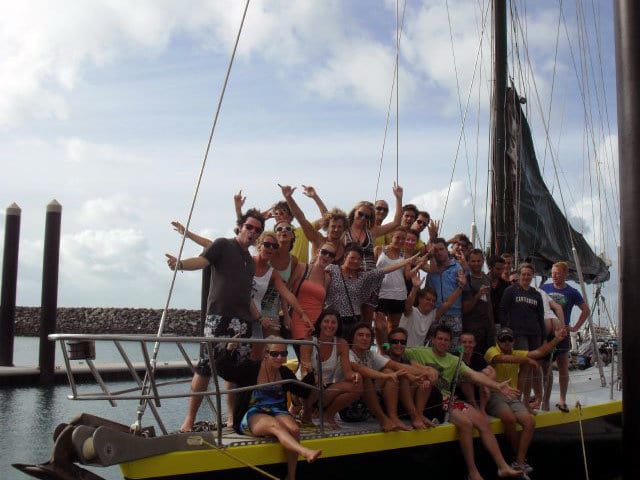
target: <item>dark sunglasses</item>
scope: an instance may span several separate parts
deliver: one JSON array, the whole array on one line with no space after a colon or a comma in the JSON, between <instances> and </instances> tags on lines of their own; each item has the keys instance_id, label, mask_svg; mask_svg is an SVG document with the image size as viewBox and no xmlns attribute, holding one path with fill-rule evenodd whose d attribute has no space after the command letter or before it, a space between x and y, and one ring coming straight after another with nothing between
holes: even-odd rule
<instances>
[{"instance_id":1,"label":"dark sunglasses","mask_svg":"<svg viewBox=\"0 0 640 480\"><path fill-rule=\"evenodd\" d=\"M389 339L389 343L392 344L398 344L405 345L407 344L407 340L405 339Z\"/></svg>"},{"instance_id":2,"label":"dark sunglasses","mask_svg":"<svg viewBox=\"0 0 640 480\"><path fill-rule=\"evenodd\" d=\"M288 352L286 351L268 351L269 355L274 358L280 357L285 358L288 356Z\"/></svg>"},{"instance_id":3,"label":"dark sunglasses","mask_svg":"<svg viewBox=\"0 0 640 480\"><path fill-rule=\"evenodd\" d=\"M359 218L363 218L369 220L372 218L372 215L365 213L361 211L359 211L358 210L357 215Z\"/></svg>"},{"instance_id":4,"label":"dark sunglasses","mask_svg":"<svg viewBox=\"0 0 640 480\"><path fill-rule=\"evenodd\" d=\"M320 249L319 253L322 255L324 255L328 256L335 259L336 253L326 249Z\"/></svg>"},{"instance_id":5,"label":"dark sunglasses","mask_svg":"<svg viewBox=\"0 0 640 480\"><path fill-rule=\"evenodd\" d=\"M252 224L245 223L244 226L245 229L249 231L254 231L258 234L262 233L263 229L261 227L252 225Z\"/></svg>"},{"instance_id":6,"label":"dark sunglasses","mask_svg":"<svg viewBox=\"0 0 640 480\"><path fill-rule=\"evenodd\" d=\"M513 337L507 336L503 336L505 337L498 338L499 342L512 342L514 341Z\"/></svg>"},{"instance_id":7,"label":"dark sunglasses","mask_svg":"<svg viewBox=\"0 0 640 480\"><path fill-rule=\"evenodd\" d=\"M377 211L382 211L387 212L389 209L386 207L380 206L376 206L375 209Z\"/></svg>"},{"instance_id":8,"label":"dark sunglasses","mask_svg":"<svg viewBox=\"0 0 640 480\"><path fill-rule=\"evenodd\" d=\"M276 232L283 232L281 231L291 232L293 229L293 227L289 226L280 226L275 228Z\"/></svg>"},{"instance_id":9,"label":"dark sunglasses","mask_svg":"<svg viewBox=\"0 0 640 480\"><path fill-rule=\"evenodd\" d=\"M426 221L421 219L418 219L414 221L420 225L422 225L426 223Z\"/></svg>"},{"instance_id":10,"label":"dark sunglasses","mask_svg":"<svg viewBox=\"0 0 640 480\"><path fill-rule=\"evenodd\" d=\"M265 241L263 243L262 241L262 246L264 246L266 248L274 249L274 250L279 248L279 245L280 244L271 242Z\"/></svg>"}]
</instances>

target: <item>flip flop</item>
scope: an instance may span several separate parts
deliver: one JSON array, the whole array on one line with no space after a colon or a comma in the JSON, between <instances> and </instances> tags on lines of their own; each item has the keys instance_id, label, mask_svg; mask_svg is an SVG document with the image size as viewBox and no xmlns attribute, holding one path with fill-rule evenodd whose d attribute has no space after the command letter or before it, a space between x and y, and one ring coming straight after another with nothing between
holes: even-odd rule
<instances>
[{"instance_id":1,"label":"flip flop","mask_svg":"<svg viewBox=\"0 0 640 480\"><path fill-rule=\"evenodd\" d=\"M571 410L566 406L566 404L557 403L556 406L558 409L559 410L565 413L567 413Z\"/></svg>"}]
</instances>

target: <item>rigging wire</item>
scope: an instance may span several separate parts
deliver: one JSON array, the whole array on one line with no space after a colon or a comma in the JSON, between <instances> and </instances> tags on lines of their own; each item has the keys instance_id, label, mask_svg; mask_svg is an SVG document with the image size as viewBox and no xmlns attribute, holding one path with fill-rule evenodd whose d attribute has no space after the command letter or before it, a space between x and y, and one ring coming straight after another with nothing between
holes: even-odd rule
<instances>
[{"instance_id":1,"label":"rigging wire","mask_svg":"<svg viewBox=\"0 0 640 480\"><path fill-rule=\"evenodd\" d=\"M239 28L236 37L234 45L219 98L203 159L197 181L189 212L182 237L176 261L180 261L194 209L209 153L211 149L213 138L230 75L249 5L250 0L246 0ZM166 302L161 317L157 334L159 338L163 333L170 302L175 284L178 269L176 268L173 272ZM142 416L146 407L147 401L143 399L140 403L137 410L137 419L134 425L139 429ZM156 342L154 346L151 362L152 369L154 369L160 345L160 342ZM149 376L149 372L146 372L142 387L143 392L148 388Z\"/></svg>"},{"instance_id":2,"label":"rigging wire","mask_svg":"<svg viewBox=\"0 0 640 480\"><path fill-rule=\"evenodd\" d=\"M464 110L461 114L461 120L460 131L458 137L457 145L452 168L448 187L443 207L443 211L440 226L441 232L444 226L444 222L450 194L458 158L459 157L460 147L464 133L465 125L470 103L471 95L475 81L481 55L480 55L483 43L484 35L481 35L480 40L476 54L472 76ZM485 12L485 20L481 23L486 26L486 16L489 9Z\"/></svg>"},{"instance_id":3,"label":"rigging wire","mask_svg":"<svg viewBox=\"0 0 640 480\"><path fill-rule=\"evenodd\" d=\"M388 104L382 145L381 148L378 173L374 197L374 202L378 200L378 196L385 148L389 124L392 100L396 84L396 80L399 63L399 48L403 30L406 6L406 0L405 0L400 27L399 34L397 34L396 53L396 58L394 64L394 70L392 78L392 83L390 91ZM396 173L396 184L398 181L398 173Z\"/></svg>"}]
</instances>

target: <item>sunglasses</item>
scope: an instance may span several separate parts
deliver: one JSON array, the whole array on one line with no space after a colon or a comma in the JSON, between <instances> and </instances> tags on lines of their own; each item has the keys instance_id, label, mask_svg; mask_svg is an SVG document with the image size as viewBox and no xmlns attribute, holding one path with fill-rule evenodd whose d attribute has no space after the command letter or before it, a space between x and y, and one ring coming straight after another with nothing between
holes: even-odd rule
<instances>
[{"instance_id":1,"label":"sunglasses","mask_svg":"<svg viewBox=\"0 0 640 480\"><path fill-rule=\"evenodd\" d=\"M281 232L283 231L290 232L294 229L293 228L292 226L280 226L275 228L276 232Z\"/></svg>"},{"instance_id":2,"label":"sunglasses","mask_svg":"<svg viewBox=\"0 0 640 480\"><path fill-rule=\"evenodd\" d=\"M382 211L387 212L389 208L381 206L376 206L375 209L377 211Z\"/></svg>"},{"instance_id":3,"label":"sunglasses","mask_svg":"<svg viewBox=\"0 0 640 480\"><path fill-rule=\"evenodd\" d=\"M407 340L405 339L389 339L389 343L392 344L398 344L405 345L407 344Z\"/></svg>"},{"instance_id":4,"label":"sunglasses","mask_svg":"<svg viewBox=\"0 0 640 480\"><path fill-rule=\"evenodd\" d=\"M279 248L279 245L280 244L271 242L265 241L263 243L262 241L262 246L264 246L266 248L274 249L274 250Z\"/></svg>"},{"instance_id":5,"label":"sunglasses","mask_svg":"<svg viewBox=\"0 0 640 480\"><path fill-rule=\"evenodd\" d=\"M288 354L288 352L286 351L268 351L269 355L274 358L281 357L283 358L287 358Z\"/></svg>"},{"instance_id":6,"label":"sunglasses","mask_svg":"<svg viewBox=\"0 0 640 480\"><path fill-rule=\"evenodd\" d=\"M500 341L498 342L512 342L514 341L513 337L507 336L497 339Z\"/></svg>"},{"instance_id":7,"label":"sunglasses","mask_svg":"<svg viewBox=\"0 0 640 480\"><path fill-rule=\"evenodd\" d=\"M263 229L261 227L246 223L242 226L248 231L254 231L258 234L262 233Z\"/></svg>"},{"instance_id":8,"label":"sunglasses","mask_svg":"<svg viewBox=\"0 0 640 480\"><path fill-rule=\"evenodd\" d=\"M365 213L361 211L358 211L357 214L358 218L363 218L369 220L372 218L372 215Z\"/></svg>"},{"instance_id":9,"label":"sunglasses","mask_svg":"<svg viewBox=\"0 0 640 480\"><path fill-rule=\"evenodd\" d=\"M420 225L422 225L426 223L426 221L421 219L418 219L414 221Z\"/></svg>"},{"instance_id":10,"label":"sunglasses","mask_svg":"<svg viewBox=\"0 0 640 480\"><path fill-rule=\"evenodd\" d=\"M319 253L322 255L324 255L328 256L335 259L336 253L326 249L320 249Z\"/></svg>"}]
</instances>

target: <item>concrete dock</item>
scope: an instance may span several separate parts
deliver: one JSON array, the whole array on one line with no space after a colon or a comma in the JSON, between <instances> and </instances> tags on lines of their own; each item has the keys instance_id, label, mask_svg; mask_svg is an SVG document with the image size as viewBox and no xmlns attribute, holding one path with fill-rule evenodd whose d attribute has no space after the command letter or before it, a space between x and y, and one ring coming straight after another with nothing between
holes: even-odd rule
<instances>
[{"instance_id":1,"label":"concrete dock","mask_svg":"<svg viewBox=\"0 0 640 480\"><path fill-rule=\"evenodd\" d=\"M40 370L38 366L32 365L28 366L18 366L0 367L0 387L11 386L40 386ZM106 381L114 380L133 381L131 375L125 363L94 362L94 365L102 377ZM191 377L192 371L184 361L176 361L174 362L158 362L156 366L156 377ZM86 362L79 361L74 363L72 370L76 381L95 380ZM54 372L54 384L68 384L68 379L66 365L57 365ZM144 376L145 370L145 362L133 362L133 366L139 375ZM197 360L193 360L191 364L196 365Z\"/></svg>"}]
</instances>

